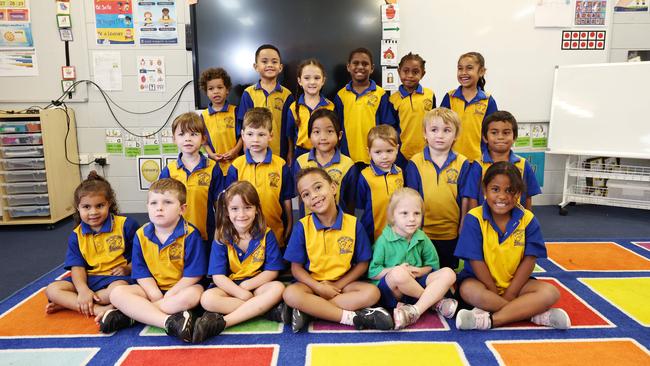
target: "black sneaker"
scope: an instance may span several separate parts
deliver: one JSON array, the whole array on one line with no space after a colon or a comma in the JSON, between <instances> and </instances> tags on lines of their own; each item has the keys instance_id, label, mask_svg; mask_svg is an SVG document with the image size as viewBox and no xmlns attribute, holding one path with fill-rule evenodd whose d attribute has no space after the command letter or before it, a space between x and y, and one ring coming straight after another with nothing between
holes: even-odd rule
<instances>
[{"instance_id":1,"label":"black sneaker","mask_svg":"<svg viewBox=\"0 0 650 366\"><path fill-rule=\"evenodd\" d=\"M282 300L280 303L268 311L264 316L268 320L274 321L285 324L291 324L292 309L287 306Z\"/></svg>"},{"instance_id":2,"label":"black sneaker","mask_svg":"<svg viewBox=\"0 0 650 366\"><path fill-rule=\"evenodd\" d=\"M299 310L294 308L292 312L291 323L293 333L297 333L303 329L310 321L311 320L311 316Z\"/></svg>"},{"instance_id":3,"label":"black sneaker","mask_svg":"<svg viewBox=\"0 0 650 366\"><path fill-rule=\"evenodd\" d=\"M355 312L356 316L352 319L357 330L366 329L370 329L389 330L394 328L394 322L389 312L385 309L381 307L377 307L373 308L365 308Z\"/></svg>"},{"instance_id":4,"label":"black sneaker","mask_svg":"<svg viewBox=\"0 0 650 366\"><path fill-rule=\"evenodd\" d=\"M120 329L123 329L131 326L136 322L117 309L112 309L105 312L99 323L99 328L102 333L112 333Z\"/></svg>"},{"instance_id":5,"label":"black sneaker","mask_svg":"<svg viewBox=\"0 0 650 366\"><path fill-rule=\"evenodd\" d=\"M197 319L194 325L192 339L192 343L200 343L209 338L215 336L219 334L225 329L226 323L222 315L217 313L211 312L206 311L202 316Z\"/></svg>"},{"instance_id":6,"label":"black sneaker","mask_svg":"<svg viewBox=\"0 0 650 366\"><path fill-rule=\"evenodd\" d=\"M175 336L179 338L185 342L192 342L192 337L193 325L194 317L190 311L184 311L171 315L168 317L165 323L165 330L167 334L171 336Z\"/></svg>"}]
</instances>

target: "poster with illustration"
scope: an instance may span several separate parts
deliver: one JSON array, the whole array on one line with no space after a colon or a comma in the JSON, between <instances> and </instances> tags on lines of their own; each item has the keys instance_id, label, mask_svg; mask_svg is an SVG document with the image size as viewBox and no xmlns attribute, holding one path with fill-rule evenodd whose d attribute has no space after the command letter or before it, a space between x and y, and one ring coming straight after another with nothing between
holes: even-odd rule
<instances>
[{"instance_id":1,"label":"poster with illustration","mask_svg":"<svg viewBox=\"0 0 650 366\"><path fill-rule=\"evenodd\" d=\"M164 56L140 56L137 58L138 82L138 90L141 92L165 92L165 71Z\"/></svg>"},{"instance_id":2,"label":"poster with illustration","mask_svg":"<svg viewBox=\"0 0 650 366\"><path fill-rule=\"evenodd\" d=\"M133 24L133 8L131 0L94 0L94 6L96 25L96 32L97 44L101 45L124 44L135 44Z\"/></svg>"},{"instance_id":3,"label":"poster with illustration","mask_svg":"<svg viewBox=\"0 0 650 366\"><path fill-rule=\"evenodd\" d=\"M0 48L14 49L18 48L29 49L33 49L34 45L32 34L29 4L28 0L18 0L6 1L0 0Z\"/></svg>"},{"instance_id":4,"label":"poster with illustration","mask_svg":"<svg viewBox=\"0 0 650 366\"><path fill-rule=\"evenodd\" d=\"M159 1L136 1L136 27L139 44L144 45L178 44L178 40L176 2L175 0Z\"/></svg>"}]
</instances>

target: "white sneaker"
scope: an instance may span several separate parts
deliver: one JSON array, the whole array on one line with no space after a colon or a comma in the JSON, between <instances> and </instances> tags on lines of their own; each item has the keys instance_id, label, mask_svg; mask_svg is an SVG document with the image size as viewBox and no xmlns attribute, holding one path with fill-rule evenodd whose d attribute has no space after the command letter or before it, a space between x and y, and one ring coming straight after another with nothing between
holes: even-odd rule
<instances>
[{"instance_id":1,"label":"white sneaker","mask_svg":"<svg viewBox=\"0 0 650 366\"><path fill-rule=\"evenodd\" d=\"M570 319L568 315L563 309L557 308L552 308L544 312L536 315L531 318L531 322L538 325L547 326L552 327L556 329L568 329L571 327L571 323Z\"/></svg>"},{"instance_id":2,"label":"white sneaker","mask_svg":"<svg viewBox=\"0 0 650 366\"><path fill-rule=\"evenodd\" d=\"M491 328L491 324L490 313L486 312L476 312L464 309L461 309L456 316L456 325L457 329L462 330L467 330L474 329L485 330Z\"/></svg>"},{"instance_id":3,"label":"white sneaker","mask_svg":"<svg viewBox=\"0 0 650 366\"><path fill-rule=\"evenodd\" d=\"M457 300L450 298L443 298L434 305L434 310L444 317L449 319L453 317L456 311L458 304Z\"/></svg>"}]
</instances>

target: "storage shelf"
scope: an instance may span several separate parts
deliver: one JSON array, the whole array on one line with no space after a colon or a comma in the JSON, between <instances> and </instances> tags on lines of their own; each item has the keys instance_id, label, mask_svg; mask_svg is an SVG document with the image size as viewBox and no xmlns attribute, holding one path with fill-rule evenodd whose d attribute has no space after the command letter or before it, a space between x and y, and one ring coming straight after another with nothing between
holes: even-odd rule
<instances>
[{"instance_id":1,"label":"storage shelf","mask_svg":"<svg viewBox=\"0 0 650 366\"><path fill-rule=\"evenodd\" d=\"M646 167L625 165L596 164L583 161L578 161L569 165L566 172L571 176L580 177L588 177L606 179L614 179L630 181L650 182L650 167Z\"/></svg>"},{"instance_id":2,"label":"storage shelf","mask_svg":"<svg viewBox=\"0 0 650 366\"><path fill-rule=\"evenodd\" d=\"M611 206L631 208L642 209L650 209L650 201L628 199L608 197L608 187L594 187L578 185L573 185L565 193L565 202L571 202Z\"/></svg>"}]
</instances>

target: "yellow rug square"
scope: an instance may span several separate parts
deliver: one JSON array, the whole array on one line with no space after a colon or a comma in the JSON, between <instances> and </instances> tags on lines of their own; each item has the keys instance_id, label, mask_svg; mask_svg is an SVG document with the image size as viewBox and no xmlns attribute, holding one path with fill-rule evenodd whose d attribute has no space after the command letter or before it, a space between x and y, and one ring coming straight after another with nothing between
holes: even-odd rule
<instances>
[{"instance_id":1,"label":"yellow rug square","mask_svg":"<svg viewBox=\"0 0 650 366\"><path fill-rule=\"evenodd\" d=\"M595 292L609 302L616 306L623 312L645 327L650 326L650 294L650 278L646 277L638 278L580 278L579 280L589 287Z\"/></svg>"},{"instance_id":2,"label":"yellow rug square","mask_svg":"<svg viewBox=\"0 0 650 366\"><path fill-rule=\"evenodd\" d=\"M444 365L448 366L461 365L469 365L459 345L454 342L411 342L407 343L393 342L381 342L383 343L339 344L312 344L308 346L306 365L317 366L349 366L353 359L355 365L379 366L384 365L390 366L399 365L425 365L429 366Z\"/></svg>"}]
</instances>

